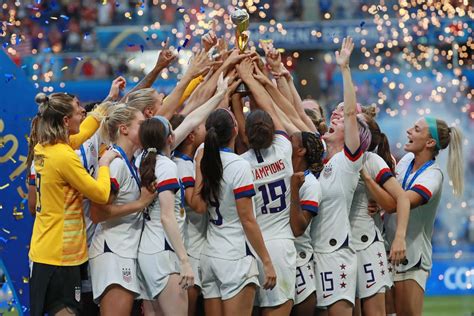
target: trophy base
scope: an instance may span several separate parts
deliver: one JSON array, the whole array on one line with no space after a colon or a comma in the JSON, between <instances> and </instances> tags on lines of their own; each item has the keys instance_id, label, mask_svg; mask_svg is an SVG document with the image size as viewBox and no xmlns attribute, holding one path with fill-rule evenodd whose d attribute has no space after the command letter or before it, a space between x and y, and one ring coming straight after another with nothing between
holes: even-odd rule
<instances>
[{"instance_id":1,"label":"trophy base","mask_svg":"<svg viewBox=\"0 0 474 316\"><path fill-rule=\"evenodd\" d=\"M250 92L247 86L242 82L237 86L237 87L235 91L237 93L241 94L246 95L250 94Z\"/></svg>"}]
</instances>

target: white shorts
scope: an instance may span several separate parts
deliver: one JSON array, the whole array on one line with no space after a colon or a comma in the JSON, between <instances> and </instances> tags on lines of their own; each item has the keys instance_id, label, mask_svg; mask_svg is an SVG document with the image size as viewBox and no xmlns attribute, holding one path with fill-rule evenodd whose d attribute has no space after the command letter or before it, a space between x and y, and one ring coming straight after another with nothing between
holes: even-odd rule
<instances>
[{"instance_id":1,"label":"white shorts","mask_svg":"<svg viewBox=\"0 0 474 316\"><path fill-rule=\"evenodd\" d=\"M199 287L201 288L202 286L200 276L200 259L192 257L193 256L188 255L189 261L191 265L194 275L194 285Z\"/></svg>"},{"instance_id":2,"label":"white shorts","mask_svg":"<svg viewBox=\"0 0 474 316\"><path fill-rule=\"evenodd\" d=\"M259 286L258 277L258 271L256 259L250 255L240 259L232 260L223 259L201 255L200 261L201 265L201 274L202 294L205 299L216 298L221 298L223 301L231 298L238 294L246 285L253 283Z\"/></svg>"},{"instance_id":3,"label":"white shorts","mask_svg":"<svg viewBox=\"0 0 474 316\"><path fill-rule=\"evenodd\" d=\"M316 291L316 285L314 269L314 263L313 259L307 262L307 263L296 268L296 277L295 292L295 296L294 305L300 304L309 297L312 293Z\"/></svg>"},{"instance_id":4,"label":"white shorts","mask_svg":"<svg viewBox=\"0 0 474 316\"><path fill-rule=\"evenodd\" d=\"M337 250L331 253L321 253L315 252L314 256L316 279L317 306L322 307L331 305L336 302L345 299L354 305L357 277L357 256L354 251L349 248L345 247Z\"/></svg>"},{"instance_id":5,"label":"white shorts","mask_svg":"<svg viewBox=\"0 0 474 316\"><path fill-rule=\"evenodd\" d=\"M170 274L180 273L180 269L177 257L173 251L166 250L153 254L138 253L138 262L139 268L138 277L141 289L141 299L151 300L156 298L167 285Z\"/></svg>"},{"instance_id":6,"label":"white shorts","mask_svg":"<svg viewBox=\"0 0 474 316\"><path fill-rule=\"evenodd\" d=\"M405 272L394 272L393 277L395 282L403 281L408 280L415 280L423 290L424 291L425 291L426 283L429 276L429 272L419 268L413 268Z\"/></svg>"},{"instance_id":7,"label":"white shorts","mask_svg":"<svg viewBox=\"0 0 474 316\"><path fill-rule=\"evenodd\" d=\"M356 297L361 298L361 299L370 297L378 293L383 293L393 285L388 268L388 264L384 244L380 241L376 241L365 249L356 252L357 254L357 266L358 264L357 278Z\"/></svg>"},{"instance_id":8,"label":"white shorts","mask_svg":"<svg viewBox=\"0 0 474 316\"><path fill-rule=\"evenodd\" d=\"M294 300L295 296L295 285L296 281L295 277L296 269L296 249L294 245L294 241L290 239L276 239L264 241L267 249L277 276L277 282L275 288L268 290L261 288L257 291L257 293L254 306L267 307L279 306L289 300ZM258 259L259 280L260 284L264 284L265 280L264 267L262 262Z\"/></svg>"},{"instance_id":9,"label":"white shorts","mask_svg":"<svg viewBox=\"0 0 474 316\"><path fill-rule=\"evenodd\" d=\"M113 284L116 284L132 292L138 296L140 293L140 288L137 276L137 260L135 259L121 257L111 252L107 252L89 260L89 263L91 275L92 287L94 302L98 304L107 287Z\"/></svg>"}]
</instances>

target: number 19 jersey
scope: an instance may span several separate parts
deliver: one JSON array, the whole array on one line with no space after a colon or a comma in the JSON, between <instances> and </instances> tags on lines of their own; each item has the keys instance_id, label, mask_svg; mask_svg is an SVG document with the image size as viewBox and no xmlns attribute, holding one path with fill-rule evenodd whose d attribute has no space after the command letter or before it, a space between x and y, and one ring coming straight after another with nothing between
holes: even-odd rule
<instances>
[{"instance_id":1,"label":"number 19 jersey","mask_svg":"<svg viewBox=\"0 0 474 316\"><path fill-rule=\"evenodd\" d=\"M290 181L293 173L292 160L292 146L288 136L285 132L277 130L272 145L268 148L260 150L249 150L241 156L249 162L252 168L253 178L256 190L256 194L254 197L254 206L258 223L262 232L264 240L281 239L294 239L289 220L290 198L291 200L290 187Z\"/></svg>"}]
</instances>

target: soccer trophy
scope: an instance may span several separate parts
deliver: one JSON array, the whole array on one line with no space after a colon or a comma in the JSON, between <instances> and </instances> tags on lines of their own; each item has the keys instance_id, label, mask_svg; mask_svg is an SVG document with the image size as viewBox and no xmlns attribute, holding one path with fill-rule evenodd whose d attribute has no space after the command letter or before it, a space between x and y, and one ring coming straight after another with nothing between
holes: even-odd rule
<instances>
[{"instance_id":1,"label":"soccer trophy","mask_svg":"<svg viewBox=\"0 0 474 316\"><path fill-rule=\"evenodd\" d=\"M234 25L236 25L235 34L236 41L236 45L239 49L242 54L247 47L249 40L248 32L249 22L249 16L248 12L244 9L237 9L231 13L231 19ZM237 93L246 94L249 92L247 88L243 82L237 87L236 91Z\"/></svg>"}]
</instances>

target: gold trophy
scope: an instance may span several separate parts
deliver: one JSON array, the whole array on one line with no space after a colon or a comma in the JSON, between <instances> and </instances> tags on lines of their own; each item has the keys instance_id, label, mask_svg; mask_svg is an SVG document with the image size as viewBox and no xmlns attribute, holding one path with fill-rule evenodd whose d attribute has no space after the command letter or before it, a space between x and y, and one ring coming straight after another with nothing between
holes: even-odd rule
<instances>
[{"instance_id":1,"label":"gold trophy","mask_svg":"<svg viewBox=\"0 0 474 316\"><path fill-rule=\"evenodd\" d=\"M234 25L236 25L235 34L236 41L236 45L239 49L242 54L247 47L249 40L248 32L249 22L249 16L248 12L244 9L235 9L231 14L231 19ZM247 88L243 82L237 87L236 91L237 93L246 94L249 92Z\"/></svg>"}]
</instances>

